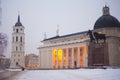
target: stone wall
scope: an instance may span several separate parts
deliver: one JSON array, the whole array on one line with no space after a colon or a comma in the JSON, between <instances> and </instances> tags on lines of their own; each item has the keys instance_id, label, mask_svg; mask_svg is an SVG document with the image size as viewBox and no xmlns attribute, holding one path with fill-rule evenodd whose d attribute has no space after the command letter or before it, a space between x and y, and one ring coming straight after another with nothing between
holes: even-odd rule
<instances>
[{"instance_id":1,"label":"stone wall","mask_svg":"<svg viewBox=\"0 0 120 80\"><path fill-rule=\"evenodd\" d=\"M109 66L109 62L108 51L108 44L106 43L97 43L99 44L95 43L90 43L88 47L88 66Z\"/></svg>"}]
</instances>

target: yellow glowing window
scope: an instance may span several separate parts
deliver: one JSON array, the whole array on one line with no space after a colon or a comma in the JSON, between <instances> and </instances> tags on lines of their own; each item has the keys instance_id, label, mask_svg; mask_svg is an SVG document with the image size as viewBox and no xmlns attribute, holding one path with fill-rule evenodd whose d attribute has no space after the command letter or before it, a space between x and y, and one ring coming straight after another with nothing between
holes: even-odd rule
<instances>
[{"instance_id":1,"label":"yellow glowing window","mask_svg":"<svg viewBox=\"0 0 120 80\"><path fill-rule=\"evenodd\" d=\"M100 34L102 34L102 32L97 32Z\"/></svg>"},{"instance_id":2,"label":"yellow glowing window","mask_svg":"<svg viewBox=\"0 0 120 80\"><path fill-rule=\"evenodd\" d=\"M57 49L59 50L54 49L53 52L53 66L56 66L57 63L55 62L58 61L58 62L59 67L62 63L62 58L63 54L62 49Z\"/></svg>"},{"instance_id":3,"label":"yellow glowing window","mask_svg":"<svg viewBox=\"0 0 120 80\"><path fill-rule=\"evenodd\" d=\"M58 59L61 60L62 60L62 50L60 48L58 51Z\"/></svg>"}]
</instances>

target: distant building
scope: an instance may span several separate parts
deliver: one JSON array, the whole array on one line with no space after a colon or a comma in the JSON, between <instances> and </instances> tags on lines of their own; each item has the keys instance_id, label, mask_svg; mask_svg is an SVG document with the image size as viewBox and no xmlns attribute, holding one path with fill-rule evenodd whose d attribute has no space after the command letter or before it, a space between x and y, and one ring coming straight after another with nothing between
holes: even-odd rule
<instances>
[{"instance_id":1,"label":"distant building","mask_svg":"<svg viewBox=\"0 0 120 80\"><path fill-rule=\"evenodd\" d=\"M38 56L34 54L29 54L25 56L25 64L26 68L31 69L37 69L38 67Z\"/></svg>"},{"instance_id":2,"label":"distant building","mask_svg":"<svg viewBox=\"0 0 120 80\"><path fill-rule=\"evenodd\" d=\"M90 40L89 36L87 36L88 31L83 31L85 32L81 32L65 35L61 36L57 35L57 36L51 38L45 39L42 41L40 41L44 44L42 45L38 48L39 50L39 68L43 69L51 69L68 68L76 68L85 67L89 67L88 63L91 62L87 59L89 58L88 54L89 52L88 47L90 44ZM107 50L108 54L106 57L108 58L107 65L108 66L120 66L120 23L115 17L111 16L110 12L109 11L109 7L105 6L104 8L103 6L103 14L95 23L94 27L93 32L98 32L104 34L106 34L106 40L107 46L105 46L106 50L105 51ZM102 58L98 58L99 60L97 61L101 61ZM103 55L99 57L104 57L104 54L101 54ZM105 65L103 64L103 66L107 66ZM96 52L97 54L97 51Z\"/></svg>"},{"instance_id":3,"label":"distant building","mask_svg":"<svg viewBox=\"0 0 120 80\"><path fill-rule=\"evenodd\" d=\"M12 41L12 48L11 57L11 61L10 68L18 68L25 67L25 57L24 59L25 49L24 51L25 47L25 38L24 27L20 21L20 15L18 15L18 20L14 26L13 26Z\"/></svg>"},{"instance_id":4,"label":"distant building","mask_svg":"<svg viewBox=\"0 0 120 80\"><path fill-rule=\"evenodd\" d=\"M10 64L10 59L8 58L0 58L0 68L4 69L9 68Z\"/></svg>"}]
</instances>

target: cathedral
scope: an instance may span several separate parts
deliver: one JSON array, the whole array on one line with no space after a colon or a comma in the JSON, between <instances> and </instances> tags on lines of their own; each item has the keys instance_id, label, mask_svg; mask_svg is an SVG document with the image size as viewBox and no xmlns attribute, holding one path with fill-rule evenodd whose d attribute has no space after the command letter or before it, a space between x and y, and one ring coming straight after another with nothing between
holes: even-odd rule
<instances>
[{"instance_id":1,"label":"cathedral","mask_svg":"<svg viewBox=\"0 0 120 80\"><path fill-rule=\"evenodd\" d=\"M88 34L88 31L79 32L61 36L57 35L53 37L45 39L42 41L40 41L44 44L42 45L38 48L39 52L39 68L42 69L60 69L77 68L86 67L99 65L102 66L115 66L120 67L120 23L115 17L110 14L110 10L108 6L104 6L102 11L103 13L101 17L95 22L92 32L96 32L101 34L105 34L106 36L106 41L104 44L101 40L100 43L92 43Z\"/></svg>"}]
</instances>

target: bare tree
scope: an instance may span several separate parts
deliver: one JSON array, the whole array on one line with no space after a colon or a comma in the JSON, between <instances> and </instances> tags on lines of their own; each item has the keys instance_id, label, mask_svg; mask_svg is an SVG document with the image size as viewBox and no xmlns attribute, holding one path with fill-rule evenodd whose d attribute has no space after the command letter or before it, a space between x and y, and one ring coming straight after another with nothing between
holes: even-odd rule
<instances>
[{"instance_id":1,"label":"bare tree","mask_svg":"<svg viewBox=\"0 0 120 80\"><path fill-rule=\"evenodd\" d=\"M0 58L4 57L4 55L3 55L5 48L6 50L7 44L7 35L2 33L0 33Z\"/></svg>"}]
</instances>

